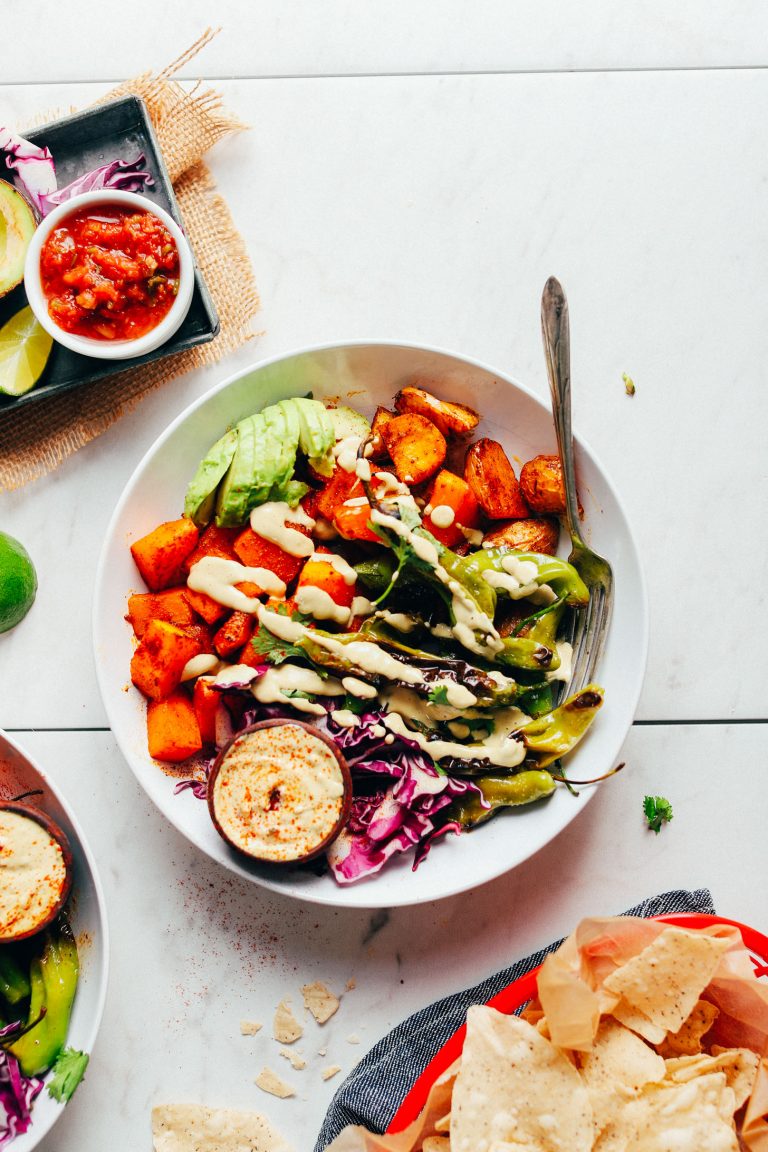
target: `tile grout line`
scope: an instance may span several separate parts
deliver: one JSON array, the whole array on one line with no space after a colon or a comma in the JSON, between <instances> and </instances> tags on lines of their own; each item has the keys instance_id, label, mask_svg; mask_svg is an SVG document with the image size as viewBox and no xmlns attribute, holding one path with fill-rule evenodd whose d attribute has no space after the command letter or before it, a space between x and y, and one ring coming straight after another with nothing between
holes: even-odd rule
<instances>
[{"instance_id":1,"label":"tile grout line","mask_svg":"<svg viewBox=\"0 0 768 1152\"><path fill-rule=\"evenodd\" d=\"M634 720L631 727L722 726L744 726L749 725L758 726L768 724L768 718L716 718L712 719L678 719L658 720L654 719ZM1 729L10 734L61 733L98 733L111 734L112 730L108 727L29 727L5 728Z\"/></svg>"},{"instance_id":2,"label":"tile grout line","mask_svg":"<svg viewBox=\"0 0 768 1152\"><path fill-rule=\"evenodd\" d=\"M176 78L182 81L207 83L276 81L386 79L461 77L525 76L671 73L746 72L760 72L768 70L768 64L726 64L722 65L684 65L623 67L617 66L573 68L532 68L413 71L395 71L344 73L284 73L257 75L181 75ZM81 78L54 80L47 79L7 81L0 83L0 88L31 87L59 87L95 84L121 84L130 76L104 78Z\"/></svg>"}]
</instances>

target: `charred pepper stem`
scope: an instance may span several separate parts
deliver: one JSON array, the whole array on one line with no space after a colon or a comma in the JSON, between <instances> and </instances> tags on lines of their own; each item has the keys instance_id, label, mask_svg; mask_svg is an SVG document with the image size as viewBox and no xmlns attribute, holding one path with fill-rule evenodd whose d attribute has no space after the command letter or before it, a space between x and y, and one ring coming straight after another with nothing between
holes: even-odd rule
<instances>
[{"instance_id":1,"label":"charred pepper stem","mask_svg":"<svg viewBox=\"0 0 768 1152\"><path fill-rule=\"evenodd\" d=\"M589 685L551 712L537 718L520 730L527 748L535 755L539 768L545 768L567 753L582 739L592 722L603 701L603 689L596 685Z\"/></svg>"},{"instance_id":2,"label":"charred pepper stem","mask_svg":"<svg viewBox=\"0 0 768 1152\"><path fill-rule=\"evenodd\" d=\"M46 932L42 954L32 960L30 968L31 995L28 1020L34 1022L44 1009L44 1014L38 1023L8 1049L18 1060L23 1075L30 1077L40 1075L50 1068L65 1045L71 1012L78 980L79 967L76 943L68 922L61 916L54 930Z\"/></svg>"},{"instance_id":3,"label":"charred pepper stem","mask_svg":"<svg viewBox=\"0 0 768 1152\"><path fill-rule=\"evenodd\" d=\"M549 773L543 770L530 770L511 775L491 775L474 778L473 782L481 792L482 798L474 793L468 793L454 801L449 811L448 819L456 820L463 829L470 829L492 817L502 808L522 806L547 797L556 789L556 782Z\"/></svg>"}]
</instances>

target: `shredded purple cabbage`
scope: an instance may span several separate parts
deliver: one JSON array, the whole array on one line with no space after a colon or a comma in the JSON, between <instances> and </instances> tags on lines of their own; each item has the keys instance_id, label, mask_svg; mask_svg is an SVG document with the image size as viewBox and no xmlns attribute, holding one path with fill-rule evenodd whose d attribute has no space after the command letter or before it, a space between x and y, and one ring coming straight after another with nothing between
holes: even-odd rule
<instances>
[{"instance_id":1,"label":"shredded purple cabbage","mask_svg":"<svg viewBox=\"0 0 768 1152\"><path fill-rule=\"evenodd\" d=\"M378 710L361 714L353 727L342 726L334 717L335 701L331 701L328 712L314 723L339 746L350 768L353 784L353 801L348 823L328 850L327 859L332 875L341 886L374 875L396 854L414 850L414 870L423 862L435 841L450 832L460 834L463 829L444 812L454 799L469 792L482 796L475 783L440 772L416 742L398 735L393 741L383 722L387 713ZM216 719L217 749L221 747L237 732L263 719L296 719L296 711L287 705L259 705L244 684L220 685L221 701ZM206 799L209 764L203 777L179 781L174 791L190 790L198 799Z\"/></svg>"},{"instance_id":2,"label":"shredded purple cabbage","mask_svg":"<svg viewBox=\"0 0 768 1152\"><path fill-rule=\"evenodd\" d=\"M45 216L55 207L84 192L106 189L140 192L146 187L155 184L151 174L143 169L145 158L143 152L132 161L117 159L77 178L63 188L58 189L54 160L48 148L41 148L8 129L0 126L0 151L6 152L6 167L14 172L17 184L41 216Z\"/></svg>"},{"instance_id":3,"label":"shredded purple cabbage","mask_svg":"<svg viewBox=\"0 0 768 1152\"><path fill-rule=\"evenodd\" d=\"M33 1103L43 1087L43 1080L39 1078L28 1078L22 1075L18 1062L11 1054L0 1048L0 1149L8 1144L17 1136L27 1131L31 1123L31 1112ZM12 1028L18 1027L17 1023L0 1032L0 1037Z\"/></svg>"}]
</instances>

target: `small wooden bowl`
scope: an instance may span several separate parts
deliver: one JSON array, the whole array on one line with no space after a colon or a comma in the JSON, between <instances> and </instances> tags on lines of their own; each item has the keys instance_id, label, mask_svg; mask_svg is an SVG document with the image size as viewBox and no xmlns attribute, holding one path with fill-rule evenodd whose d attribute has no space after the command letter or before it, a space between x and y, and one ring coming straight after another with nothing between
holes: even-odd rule
<instances>
[{"instance_id":1,"label":"small wooden bowl","mask_svg":"<svg viewBox=\"0 0 768 1152\"><path fill-rule=\"evenodd\" d=\"M52 818L39 809L17 802L0 802L0 812L12 812L39 825L49 837L57 843L61 851L61 856L64 868L64 881L54 901L44 912L32 928L22 932L7 931L0 923L0 944L12 942L28 938L35 935L50 925L62 909L68 898L71 890L73 877L73 860L71 848L64 832Z\"/></svg>"},{"instance_id":2,"label":"small wooden bowl","mask_svg":"<svg viewBox=\"0 0 768 1152\"><path fill-rule=\"evenodd\" d=\"M278 865L294 865L310 861L324 852L338 835L348 820L352 801L352 781L348 764L334 742L327 736L311 725L299 720L272 719L259 722L237 733L232 739L218 754L209 773L207 796L208 807L214 826L223 839L238 853L256 861ZM246 741L251 734L262 730L277 727L298 727L330 750L336 761L342 778L343 792L339 814L333 825L319 842L306 851L276 858L251 852L235 841L223 826L216 809L216 785L223 766L229 754L235 746ZM280 804L279 792L276 801Z\"/></svg>"}]
</instances>

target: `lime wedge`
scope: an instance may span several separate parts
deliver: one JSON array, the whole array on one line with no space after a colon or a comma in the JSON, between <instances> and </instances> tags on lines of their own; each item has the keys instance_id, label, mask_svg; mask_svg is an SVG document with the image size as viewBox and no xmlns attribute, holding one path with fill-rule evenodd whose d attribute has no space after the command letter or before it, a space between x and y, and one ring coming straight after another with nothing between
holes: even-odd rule
<instances>
[{"instance_id":1,"label":"lime wedge","mask_svg":"<svg viewBox=\"0 0 768 1152\"><path fill-rule=\"evenodd\" d=\"M51 337L38 322L29 306L25 306L10 318L0 330L0 394L17 397L31 390L42 375L48 360L53 342Z\"/></svg>"},{"instance_id":2,"label":"lime wedge","mask_svg":"<svg viewBox=\"0 0 768 1152\"><path fill-rule=\"evenodd\" d=\"M37 589L37 578L33 562L20 541L0 531L0 633L8 631L19 623L29 611L34 601Z\"/></svg>"}]
</instances>

